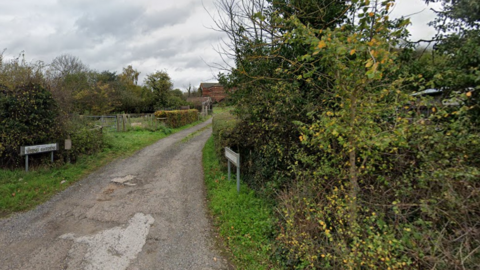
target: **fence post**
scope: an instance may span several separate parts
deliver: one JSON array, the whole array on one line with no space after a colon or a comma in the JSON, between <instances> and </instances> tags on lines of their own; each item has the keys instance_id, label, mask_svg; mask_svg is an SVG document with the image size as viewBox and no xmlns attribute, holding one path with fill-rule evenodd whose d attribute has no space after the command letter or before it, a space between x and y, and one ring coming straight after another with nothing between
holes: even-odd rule
<instances>
[{"instance_id":1,"label":"fence post","mask_svg":"<svg viewBox=\"0 0 480 270\"><path fill-rule=\"evenodd\" d=\"M117 132L120 132L121 130L120 119L121 121L121 115L117 114L116 117L116 128Z\"/></svg>"},{"instance_id":2,"label":"fence post","mask_svg":"<svg viewBox=\"0 0 480 270\"><path fill-rule=\"evenodd\" d=\"M123 124L123 131L127 131L127 125L126 127L127 123L127 115L125 114L123 114L123 122L122 120Z\"/></svg>"}]
</instances>

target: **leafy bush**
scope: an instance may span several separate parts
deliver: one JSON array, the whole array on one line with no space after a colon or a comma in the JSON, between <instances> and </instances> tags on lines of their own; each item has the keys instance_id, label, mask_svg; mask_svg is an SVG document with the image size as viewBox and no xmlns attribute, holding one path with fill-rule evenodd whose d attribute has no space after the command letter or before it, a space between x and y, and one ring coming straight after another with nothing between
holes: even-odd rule
<instances>
[{"instance_id":1,"label":"leafy bush","mask_svg":"<svg viewBox=\"0 0 480 270\"><path fill-rule=\"evenodd\" d=\"M171 128L175 128L187 125L188 124L192 123L198 120L198 112L195 108L190 110L185 110L163 111L159 111L155 112L155 117L160 118L167 118L166 121L167 126Z\"/></svg>"},{"instance_id":2,"label":"leafy bush","mask_svg":"<svg viewBox=\"0 0 480 270\"><path fill-rule=\"evenodd\" d=\"M213 131L215 150L216 154L222 162L222 165L226 165L227 160L224 156L224 147L230 147L233 151L238 151L238 143L236 139L236 133L234 132L235 128L238 123L238 119L232 115L228 112L224 112L213 117L213 122L212 127Z\"/></svg>"},{"instance_id":3,"label":"leafy bush","mask_svg":"<svg viewBox=\"0 0 480 270\"><path fill-rule=\"evenodd\" d=\"M70 121L67 127L67 133L70 134L70 138L72 142L72 148L69 152L70 158L72 162L76 161L80 155L84 154L89 155L96 153L102 150L105 145L104 139L104 135L101 129L96 128L92 125L90 125L83 119L73 117Z\"/></svg>"},{"instance_id":4,"label":"leafy bush","mask_svg":"<svg viewBox=\"0 0 480 270\"><path fill-rule=\"evenodd\" d=\"M240 88L232 95L238 103L237 114L241 121L239 125L241 132L236 142L245 153L247 170L242 171L255 176L261 185L275 184L274 189L278 197L278 213L281 229L277 237L277 257L289 269L477 269L480 265L479 215L480 205L480 160L477 154L480 150L480 134L471 116L474 105L448 109L430 107L433 113L427 121L401 108L415 101L403 87L405 83L422 74L400 74L397 56L399 42L405 35L404 30L409 21L390 22L388 14L395 1L353 1L351 18L359 23L319 29L295 16L274 17L261 22L273 21L292 31L277 30L279 39L269 44L262 44L257 39L245 40L243 31L237 33L242 41L236 67L229 79ZM291 48L303 48L305 52L291 57L283 51L282 44ZM285 175L287 184L279 188L279 173ZM289 63L275 68L265 68L264 64ZM475 95L469 91L472 101Z\"/></svg>"},{"instance_id":5,"label":"leafy bush","mask_svg":"<svg viewBox=\"0 0 480 270\"><path fill-rule=\"evenodd\" d=\"M57 142L62 134L62 128L57 119L59 115L56 102L52 98L51 93L40 85L31 83L19 86L12 90L4 88L0 97L0 167L17 167L21 162L21 158L19 155L20 146Z\"/></svg>"}]
</instances>

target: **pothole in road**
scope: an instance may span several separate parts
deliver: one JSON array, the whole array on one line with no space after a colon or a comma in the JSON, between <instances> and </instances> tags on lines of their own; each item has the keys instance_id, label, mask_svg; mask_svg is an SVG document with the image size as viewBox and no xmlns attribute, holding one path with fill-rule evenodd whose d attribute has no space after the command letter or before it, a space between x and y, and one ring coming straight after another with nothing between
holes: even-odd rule
<instances>
[{"instance_id":1,"label":"pothole in road","mask_svg":"<svg viewBox=\"0 0 480 270\"><path fill-rule=\"evenodd\" d=\"M96 196L97 201L108 201L112 200L113 197L112 197L115 192L116 191L124 188L124 186L111 183L101 192L97 194L97 198Z\"/></svg>"},{"instance_id":2,"label":"pothole in road","mask_svg":"<svg viewBox=\"0 0 480 270\"><path fill-rule=\"evenodd\" d=\"M132 175L126 175L128 176L118 177L114 178L110 180L110 184L97 195L97 201L110 201L113 199L115 191L122 189L126 187L134 187L138 185L134 183L131 183L136 180L136 176Z\"/></svg>"}]
</instances>

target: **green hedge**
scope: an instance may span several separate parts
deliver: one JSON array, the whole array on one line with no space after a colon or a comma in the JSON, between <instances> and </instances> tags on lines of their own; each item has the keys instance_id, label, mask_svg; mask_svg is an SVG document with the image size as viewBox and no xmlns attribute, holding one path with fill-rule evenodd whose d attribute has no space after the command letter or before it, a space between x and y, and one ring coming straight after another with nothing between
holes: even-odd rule
<instances>
[{"instance_id":1,"label":"green hedge","mask_svg":"<svg viewBox=\"0 0 480 270\"><path fill-rule=\"evenodd\" d=\"M159 111L155 112L155 117L160 118L166 118L165 122L168 127L172 128L176 128L187 125L194 122L198 120L198 110L194 109L189 109L191 110L185 110L163 111Z\"/></svg>"},{"instance_id":2,"label":"green hedge","mask_svg":"<svg viewBox=\"0 0 480 270\"><path fill-rule=\"evenodd\" d=\"M0 90L0 168L13 168L19 166L23 160L19 153L20 146L50 143L55 142L62 137L62 129L61 124L57 119L59 115L58 111L58 107L50 92L39 84L28 83L30 84L21 85L11 89L4 87Z\"/></svg>"}]
</instances>

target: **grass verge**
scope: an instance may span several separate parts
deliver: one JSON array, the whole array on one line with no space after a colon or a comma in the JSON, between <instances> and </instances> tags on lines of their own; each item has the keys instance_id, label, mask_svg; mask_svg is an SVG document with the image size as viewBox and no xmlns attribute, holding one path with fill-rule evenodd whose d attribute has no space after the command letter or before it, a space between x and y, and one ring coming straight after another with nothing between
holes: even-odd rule
<instances>
[{"instance_id":1,"label":"grass verge","mask_svg":"<svg viewBox=\"0 0 480 270\"><path fill-rule=\"evenodd\" d=\"M104 137L106 146L102 151L92 155L80 157L75 164L69 164L36 169L27 173L23 169L13 170L0 170L0 218L5 217L15 212L28 210L48 200L53 196L93 171L107 164L117 158L130 156L135 152L169 135L163 132L154 132L143 130L136 130L134 131L120 133L110 132L105 133ZM201 123L201 120L180 128L171 129L172 133L180 131Z\"/></svg>"},{"instance_id":2,"label":"grass verge","mask_svg":"<svg viewBox=\"0 0 480 270\"><path fill-rule=\"evenodd\" d=\"M274 230L274 220L272 210L272 206L265 201L255 196L254 192L242 184L240 193L238 195L236 188L235 175L232 175L232 180L228 182L228 173L222 171L219 160L215 153L213 136L207 142L203 150L203 162L209 207L214 217L214 221L231 257L231 261L235 264L238 269L269 269L278 268L270 261L270 256L272 252L271 238Z\"/></svg>"},{"instance_id":3,"label":"grass verge","mask_svg":"<svg viewBox=\"0 0 480 270\"><path fill-rule=\"evenodd\" d=\"M183 143L187 142L193 138L199 135L204 132L207 128L208 129L212 127L212 124L210 124L190 134L184 138L183 138L181 142Z\"/></svg>"}]
</instances>

